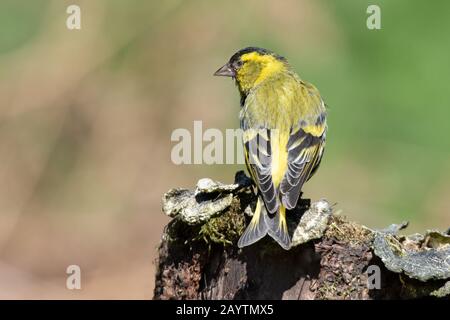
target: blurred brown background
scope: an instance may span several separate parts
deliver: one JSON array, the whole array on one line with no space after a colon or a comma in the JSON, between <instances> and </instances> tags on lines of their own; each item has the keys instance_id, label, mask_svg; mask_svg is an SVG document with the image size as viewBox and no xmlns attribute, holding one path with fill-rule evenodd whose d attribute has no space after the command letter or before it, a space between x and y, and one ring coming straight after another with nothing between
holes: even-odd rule
<instances>
[{"instance_id":1,"label":"blurred brown background","mask_svg":"<svg viewBox=\"0 0 450 320\"><path fill-rule=\"evenodd\" d=\"M433 7L421 2L399 1L288 1L106 1L1 0L0 8L0 298L135 298L152 298L155 254L162 228L168 220L160 211L161 195L171 187L193 187L199 178L207 176L230 183L235 171L244 166L216 165L173 165L170 158L172 131L178 127L192 130L193 120L203 120L203 128L238 128L239 97L232 81L211 76L237 49L251 45L266 47L286 56L302 77L318 86L329 107L329 136L327 149L320 171L305 187L305 196L314 199L326 197L345 215L376 229L405 219L411 222L410 232L450 227L450 194L449 89L450 77L449 42L443 39L450 29L449 2L437 1ZM366 9L369 4L379 4L382 11L382 30L371 31L366 28ZM67 291L65 269L72 264L80 265L82 272L82 290ZM66 7L77 3L81 8L81 31L66 29Z\"/></svg>"}]
</instances>

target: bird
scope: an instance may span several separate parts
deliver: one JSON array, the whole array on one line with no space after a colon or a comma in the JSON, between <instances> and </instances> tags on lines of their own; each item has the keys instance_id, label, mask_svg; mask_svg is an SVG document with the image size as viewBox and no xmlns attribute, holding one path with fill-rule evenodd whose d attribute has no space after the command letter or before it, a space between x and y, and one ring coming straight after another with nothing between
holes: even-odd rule
<instances>
[{"instance_id":1,"label":"bird","mask_svg":"<svg viewBox=\"0 0 450 320\"><path fill-rule=\"evenodd\" d=\"M325 104L317 88L313 85L301 79L285 58L269 50L256 47L247 47L236 52L227 63L215 72L215 76L230 77L234 80L240 94L240 110L239 117L245 156L245 163L254 185L257 196L256 206L251 221L236 244L241 248L255 243L267 235L274 239L283 249L288 250L292 247L286 216L287 211L295 209L301 194L302 187L316 172L321 162L324 151L327 131L327 114Z\"/></svg>"}]
</instances>

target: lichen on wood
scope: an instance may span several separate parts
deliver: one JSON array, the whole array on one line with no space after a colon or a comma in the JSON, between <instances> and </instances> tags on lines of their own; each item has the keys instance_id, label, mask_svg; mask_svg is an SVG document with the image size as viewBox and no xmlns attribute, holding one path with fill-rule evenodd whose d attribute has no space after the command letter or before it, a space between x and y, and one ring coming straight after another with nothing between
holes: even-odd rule
<instances>
[{"instance_id":1,"label":"lichen on wood","mask_svg":"<svg viewBox=\"0 0 450 320\"><path fill-rule=\"evenodd\" d=\"M301 199L296 209L288 212L288 224L293 244L291 250L285 251L268 237L251 246L241 249L237 248L236 243L251 218L256 199L251 180L242 172L237 172L234 184L225 184L205 178L198 181L195 191L183 189L172 189L163 196L163 212L173 219L164 230L159 251L154 299L392 299L430 296L442 298L450 296L450 235L437 231L428 231L423 235L417 234L408 236L398 235L406 227L408 223L394 224L383 230L374 230L351 221L333 213L333 206L325 199L312 203L306 199ZM381 289L368 287L368 269L376 265L380 270Z\"/></svg>"},{"instance_id":2,"label":"lichen on wood","mask_svg":"<svg viewBox=\"0 0 450 320\"><path fill-rule=\"evenodd\" d=\"M434 231L427 231L424 235L416 234L408 236L402 236L396 235L396 232L387 232L383 231L375 232L375 238L373 243L374 253L381 258L386 267L393 272L404 273L411 278L422 281L450 279L450 236L441 232L433 230ZM396 228L399 230L403 228Z\"/></svg>"}]
</instances>

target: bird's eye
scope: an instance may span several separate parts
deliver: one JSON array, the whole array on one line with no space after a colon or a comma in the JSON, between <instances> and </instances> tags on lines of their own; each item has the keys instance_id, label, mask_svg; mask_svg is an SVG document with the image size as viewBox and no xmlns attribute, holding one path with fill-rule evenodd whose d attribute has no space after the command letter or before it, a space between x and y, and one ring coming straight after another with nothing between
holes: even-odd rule
<instances>
[{"instance_id":1,"label":"bird's eye","mask_svg":"<svg viewBox=\"0 0 450 320\"><path fill-rule=\"evenodd\" d=\"M241 60L239 60L234 63L235 68L239 68L243 66L244 62Z\"/></svg>"}]
</instances>

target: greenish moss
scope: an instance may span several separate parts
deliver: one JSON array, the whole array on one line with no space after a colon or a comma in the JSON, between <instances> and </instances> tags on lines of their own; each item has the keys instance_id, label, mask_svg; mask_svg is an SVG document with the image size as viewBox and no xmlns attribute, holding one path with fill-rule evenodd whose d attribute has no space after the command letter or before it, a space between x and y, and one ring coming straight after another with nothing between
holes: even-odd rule
<instances>
[{"instance_id":1,"label":"greenish moss","mask_svg":"<svg viewBox=\"0 0 450 320\"><path fill-rule=\"evenodd\" d=\"M361 244L370 244L373 240L373 232L367 228L361 225L348 221L345 217L332 215L329 225L325 233L325 237L330 238L336 239L337 241L354 244L354 245Z\"/></svg>"},{"instance_id":2,"label":"greenish moss","mask_svg":"<svg viewBox=\"0 0 450 320\"><path fill-rule=\"evenodd\" d=\"M242 214L239 201L233 200L231 207L224 213L216 217L212 218L207 222L199 227L198 234L192 240L202 240L208 243L217 243L226 246L236 243L241 234L244 232L246 225L245 216Z\"/></svg>"}]
</instances>

